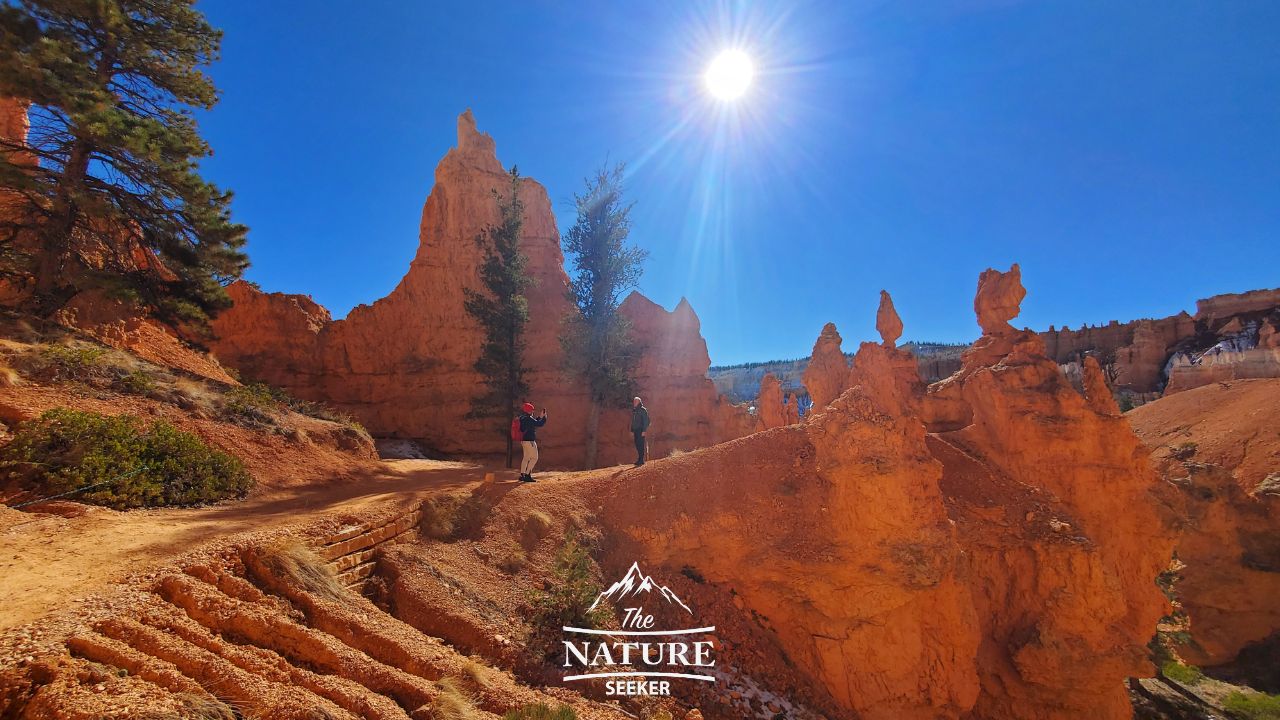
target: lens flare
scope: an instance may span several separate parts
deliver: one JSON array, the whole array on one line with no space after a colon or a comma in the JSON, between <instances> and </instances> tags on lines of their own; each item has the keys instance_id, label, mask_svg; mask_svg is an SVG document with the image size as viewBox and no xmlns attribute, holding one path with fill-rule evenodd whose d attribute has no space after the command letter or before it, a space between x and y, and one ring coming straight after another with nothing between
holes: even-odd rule
<instances>
[{"instance_id":1,"label":"lens flare","mask_svg":"<svg viewBox=\"0 0 1280 720\"><path fill-rule=\"evenodd\" d=\"M754 66L749 56L741 50L731 49L722 52L713 59L704 76L706 87L713 96L722 100L734 100L742 96L750 86L754 75Z\"/></svg>"}]
</instances>

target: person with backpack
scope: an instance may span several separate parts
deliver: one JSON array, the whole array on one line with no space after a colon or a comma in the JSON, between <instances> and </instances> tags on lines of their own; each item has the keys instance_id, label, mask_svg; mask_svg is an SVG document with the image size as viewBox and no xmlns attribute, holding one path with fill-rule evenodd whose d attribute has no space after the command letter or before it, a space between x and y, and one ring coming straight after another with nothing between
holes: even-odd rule
<instances>
[{"instance_id":1,"label":"person with backpack","mask_svg":"<svg viewBox=\"0 0 1280 720\"><path fill-rule=\"evenodd\" d=\"M631 422L631 429L633 433L637 454L636 467L642 466L645 462L646 446L646 433L650 423L649 414L640 397L633 397L633 408Z\"/></svg>"},{"instance_id":2,"label":"person with backpack","mask_svg":"<svg viewBox=\"0 0 1280 720\"><path fill-rule=\"evenodd\" d=\"M534 417L535 406L531 403L527 402L522 404L520 416L513 422L512 435L521 442L522 458L519 482L535 482L532 471L539 458L536 436L537 428L544 426L547 420L547 410L543 409L538 417Z\"/></svg>"}]
</instances>

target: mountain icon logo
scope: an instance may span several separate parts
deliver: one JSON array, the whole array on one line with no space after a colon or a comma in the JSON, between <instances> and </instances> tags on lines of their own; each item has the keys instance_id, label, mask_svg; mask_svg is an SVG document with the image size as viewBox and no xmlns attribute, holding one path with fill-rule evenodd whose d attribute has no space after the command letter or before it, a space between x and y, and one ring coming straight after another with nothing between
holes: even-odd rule
<instances>
[{"instance_id":1,"label":"mountain icon logo","mask_svg":"<svg viewBox=\"0 0 1280 720\"><path fill-rule=\"evenodd\" d=\"M637 562L633 562L624 577L599 594L589 609L594 609L604 600L616 602L655 592L667 603L677 605L691 615L692 611L669 587L659 584L650 576L643 573Z\"/></svg>"}]
</instances>

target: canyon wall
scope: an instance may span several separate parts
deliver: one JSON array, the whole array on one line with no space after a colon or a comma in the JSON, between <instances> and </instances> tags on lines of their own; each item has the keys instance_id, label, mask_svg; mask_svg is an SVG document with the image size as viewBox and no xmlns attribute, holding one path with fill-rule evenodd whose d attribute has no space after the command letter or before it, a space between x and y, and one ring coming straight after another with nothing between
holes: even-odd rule
<instances>
[{"instance_id":1,"label":"canyon wall","mask_svg":"<svg viewBox=\"0 0 1280 720\"><path fill-rule=\"evenodd\" d=\"M325 402L358 418L374 435L418 440L431 450L452 455L483 455L505 451L508 418L476 419L467 417L473 398L483 389L475 365L484 331L464 309L465 290L482 288L479 271L484 256L475 239L499 218L494 194L509 190L509 178L497 158L493 139L477 130L470 110L458 118L458 141L435 169L435 183L422 211L419 249L404 278L386 298L353 309L344 320L331 321L328 312L305 296L261 293L244 282L232 286L233 307L216 318L214 351L220 360L242 371L243 376L280 386L300 397ZM659 456L734 438L751 431L752 419L718 395L705 373L710 363L696 314L685 300L670 313L635 292L622 303L621 312L633 323L633 339L643 350L636 377L654 423L649 435L652 454ZM568 278L547 190L540 183L525 177L519 191L525 210L521 246L533 284L527 293L530 315L525 337L530 401L549 410L549 423L538 433L544 466L579 467L583 460L588 401L582 380L563 376L559 335L563 318L576 311L567 298ZM608 410L601 417L598 465L634 460L627 410Z\"/></svg>"},{"instance_id":2,"label":"canyon wall","mask_svg":"<svg viewBox=\"0 0 1280 720\"><path fill-rule=\"evenodd\" d=\"M1221 295L1197 301L1197 312L1193 317L1185 312L1161 319L1144 319L1076 330L1051 328L1040 334L1049 356L1062 365L1078 364L1085 355L1094 355L1106 368L1114 388L1122 393L1147 397L1175 393L1223 380L1280 376L1280 289Z\"/></svg>"},{"instance_id":3,"label":"canyon wall","mask_svg":"<svg viewBox=\"0 0 1280 720\"><path fill-rule=\"evenodd\" d=\"M786 667L825 692L832 717L1075 720L1082 717L1116 720L1132 716L1122 680L1151 673L1144 648L1169 605L1154 581L1170 560L1174 540L1155 511L1157 478L1131 429L1107 397L1085 398L1072 387L1035 333L1010 327L1023 293L1016 265L1009 273L984 272L975 307L984 331L955 375L926 389L913 356L893 343L899 331L891 300L881 298L882 343L862 343L850 368L839 362L810 365L814 385L837 393L801 424L772 429L635 471L604 491L601 516L612 533L606 556L619 567L636 559L695 577L731 596L739 612L756 619ZM827 327L818 342L823 355L834 360L838 349L835 328ZM1099 369L1089 369L1088 389L1099 393Z\"/></svg>"}]
</instances>

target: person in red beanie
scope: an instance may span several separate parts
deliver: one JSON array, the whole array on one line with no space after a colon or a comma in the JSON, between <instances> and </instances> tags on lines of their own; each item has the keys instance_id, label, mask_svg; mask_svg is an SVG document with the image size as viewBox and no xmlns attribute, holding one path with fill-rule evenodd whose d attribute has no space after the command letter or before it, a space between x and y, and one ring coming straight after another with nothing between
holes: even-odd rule
<instances>
[{"instance_id":1,"label":"person in red beanie","mask_svg":"<svg viewBox=\"0 0 1280 720\"><path fill-rule=\"evenodd\" d=\"M544 407L539 416L534 418L535 405L526 401L521 408L522 413L519 419L520 430L522 436L521 447L523 452L520 473L520 482L535 482L532 471L539 458L536 436L537 428L544 426L547 420L547 412Z\"/></svg>"}]
</instances>

